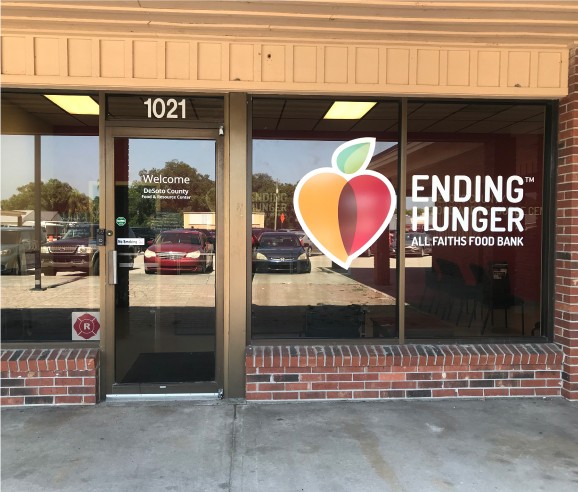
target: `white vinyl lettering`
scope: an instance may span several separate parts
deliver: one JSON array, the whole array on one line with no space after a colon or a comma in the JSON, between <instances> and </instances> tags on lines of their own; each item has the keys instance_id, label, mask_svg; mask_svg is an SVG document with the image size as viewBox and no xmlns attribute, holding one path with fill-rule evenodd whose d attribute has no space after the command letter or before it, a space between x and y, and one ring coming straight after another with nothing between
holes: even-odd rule
<instances>
[{"instance_id":1,"label":"white vinyl lettering","mask_svg":"<svg viewBox=\"0 0 578 492\"><path fill-rule=\"evenodd\" d=\"M148 98L143 103L147 109L147 118L153 118L160 119L164 118L171 119L186 119L186 103L184 98L179 101L173 98L165 100L161 98ZM180 115L178 110L180 106Z\"/></svg>"},{"instance_id":2,"label":"white vinyl lettering","mask_svg":"<svg viewBox=\"0 0 578 492\"><path fill-rule=\"evenodd\" d=\"M454 202L466 202L471 199L472 187L471 179L465 176L454 176Z\"/></svg>"},{"instance_id":3,"label":"white vinyl lettering","mask_svg":"<svg viewBox=\"0 0 578 492\"><path fill-rule=\"evenodd\" d=\"M144 174L141 179L146 183L169 184L177 184L175 183L184 184L190 184L190 177L183 177L175 176L177 177L170 176L156 175Z\"/></svg>"},{"instance_id":4,"label":"white vinyl lettering","mask_svg":"<svg viewBox=\"0 0 578 492\"><path fill-rule=\"evenodd\" d=\"M414 175L412 178L412 201L417 203L422 202L427 202L429 197L420 197L418 194L426 189L418 183L423 180L424 181L429 179L429 176L425 175Z\"/></svg>"},{"instance_id":5,"label":"white vinyl lettering","mask_svg":"<svg viewBox=\"0 0 578 492\"><path fill-rule=\"evenodd\" d=\"M522 201L523 197L523 190L521 186L524 182L520 176L510 176L507 181L507 200L512 203L518 203ZM518 183L520 186L516 187L514 186L514 182Z\"/></svg>"},{"instance_id":6,"label":"white vinyl lettering","mask_svg":"<svg viewBox=\"0 0 578 492\"><path fill-rule=\"evenodd\" d=\"M446 175L442 177L425 175L413 175L412 180L411 200L415 203L433 203L435 206L425 206L420 217L418 207L414 206L412 210L411 227L415 232L420 226L425 231L444 232L450 230L454 232L490 232L494 233L524 231L524 219L526 207L512 207L507 205L520 203L524 197L524 178L515 175L506 178L502 176L471 176L458 175L451 177ZM539 207L531 207L532 212L539 214L533 211ZM515 240L507 244L516 244ZM467 206L456 204L472 204Z\"/></svg>"}]
</instances>

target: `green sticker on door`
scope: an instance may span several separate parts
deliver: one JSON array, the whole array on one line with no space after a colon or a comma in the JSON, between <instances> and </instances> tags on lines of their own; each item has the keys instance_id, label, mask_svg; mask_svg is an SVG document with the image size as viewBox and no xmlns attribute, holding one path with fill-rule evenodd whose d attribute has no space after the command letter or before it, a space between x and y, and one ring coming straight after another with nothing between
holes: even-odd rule
<instances>
[{"instance_id":1,"label":"green sticker on door","mask_svg":"<svg viewBox=\"0 0 578 492\"><path fill-rule=\"evenodd\" d=\"M126 218L124 217L117 217L116 220L116 225L120 227L125 226L126 224Z\"/></svg>"}]
</instances>

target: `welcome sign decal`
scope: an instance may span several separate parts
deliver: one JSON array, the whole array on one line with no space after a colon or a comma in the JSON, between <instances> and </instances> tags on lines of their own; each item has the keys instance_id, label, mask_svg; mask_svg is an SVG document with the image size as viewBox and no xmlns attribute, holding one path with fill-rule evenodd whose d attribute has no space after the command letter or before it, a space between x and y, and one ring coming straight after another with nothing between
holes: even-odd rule
<instances>
[{"instance_id":1,"label":"welcome sign decal","mask_svg":"<svg viewBox=\"0 0 578 492\"><path fill-rule=\"evenodd\" d=\"M388 226L393 216L396 200L396 194L390 181L381 174L366 169L375 151L375 138L366 137L349 141L339 146L334 152L331 159L331 167L320 168L307 173L297 185L294 196L294 206L297 218L303 229L320 250L334 262L347 270L351 262L375 242Z\"/></svg>"}]
</instances>

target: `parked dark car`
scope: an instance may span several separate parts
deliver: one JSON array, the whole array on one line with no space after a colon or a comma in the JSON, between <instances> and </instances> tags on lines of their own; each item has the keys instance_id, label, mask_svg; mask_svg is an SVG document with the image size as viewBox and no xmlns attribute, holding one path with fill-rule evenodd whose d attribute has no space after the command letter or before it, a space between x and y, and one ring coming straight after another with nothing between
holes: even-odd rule
<instances>
[{"instance_id":1,"label":"parked dark car","mask_svg":"<svg viewBox=\"0 0 578 492\"><path fill-rule=\"evenodd\" d=\"M41 247L41 261L42 273L48 276L54 276L57 272L64 271L78 271L86 273L90 275L98 275L100 271L100 263L98 247L96 245L96 232L98 228L98 224L80 223L70 227L62 238L62 239L50 242Z\"/></svg>"},{"instance_id":2,"label":"parked dark car","mask_svg":"<svg viewBox=\"0 0 578 492\"><path fill-rule=\"evenodd\" d=\"M265 228L252 228L252 245L253 249L258 243L261 236L264 232L274 232L274 230L273 229Z\"/></svg>"},{"instance_id":3,"label":"parked dark car","mask_svg":"<svg viewBox=\"0 0 578 492\"><path fill-rule=\"evenodd\" d=\"M38 248L35 236L35 229L32 227L1 227L0 232L1 275L9 273L16 275L24 274L29 268L34 268L35 262L35 254ZM45 242L47 236L42 232L41 242Z\"/></svg>"},{"instance_id":4,"label":"parked dark car","mask_svg":"<svg viewBox=\"0 0 578 492\"><path fill-rule=\"evenodd\" d=\"M144 253L145 274L162 273L205 272L213 268L213 257L212 246L207 237L203 232L192 229L174 229L160 232L154 243Z\"/></svg>"},{"instance_id":5,"label":"parked dark car","mask_svg":"<svg viewBox=\"0 0 578 492\"><path fill-rule=\"evenodd\" d=\"M66 231L66 223L62 222L51 222L47 221L42 223L46 234L46 241L51 242L62 238Z\"/></svg>"},{"instance_id":6,"label":"parked dark car","mask_svg":"<svg viewBox=\"0 0 578 492\"><path fill-rule=\"evenodd\" d=\"M293 273L307 273L311 272L311 263L307 251L296 234L284 232L263 232L256 246L253 250L253 259L252 264L254 272L262 272L277 271Z\"/></svg>"},{"instance_id":7,"label":"parked dark car","mask_svg":"<svg viewBox=\"0 0 578 492\"><path fill-rule=\"evenodd\" d=\"M432 251L432 239L429 234L422 232L409 232L405 234L405 256L422 256L431 255ZM395 256L397 249L397 235L395 235L390 245L390 256Z\"/></svg>"},{"instance_id":8,"label":"parked dark car","mask_svg":"<svg viewBox=\"0 0 578 492\"><path fill-rule=\"evenodd\" d=\"M309 237L304 231L300 230L293 230L292 232L298 236L302 244L306 250L309 256L315 255L322 254L322 253L317 246ZM373 252L371 248L367 248L360 256L372 256Z\"/></svg>"}]
</instances>

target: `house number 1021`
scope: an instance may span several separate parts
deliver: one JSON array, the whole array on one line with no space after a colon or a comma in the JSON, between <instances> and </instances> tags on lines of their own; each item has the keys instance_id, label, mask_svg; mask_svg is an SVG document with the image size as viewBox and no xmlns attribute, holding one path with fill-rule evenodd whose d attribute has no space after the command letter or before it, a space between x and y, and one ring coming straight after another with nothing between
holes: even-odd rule
<instances>
[{"instance_id":1,"label":"house number 1021","mask_svg":"<svg viewBox=\"0 0 578 492\"><path fill-rule=\"evenodd\" d=\"M158 119L162 118L177 119L179 118L186 119L185 98L178 101L176 99L172 98L166 100L159 98L149 98L144 101L144 103L147 108L147 117L150 118L154 117Z\"/></svg>"}]
</instances>

